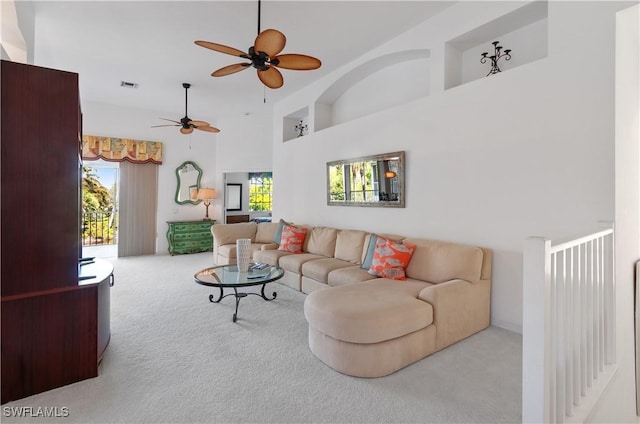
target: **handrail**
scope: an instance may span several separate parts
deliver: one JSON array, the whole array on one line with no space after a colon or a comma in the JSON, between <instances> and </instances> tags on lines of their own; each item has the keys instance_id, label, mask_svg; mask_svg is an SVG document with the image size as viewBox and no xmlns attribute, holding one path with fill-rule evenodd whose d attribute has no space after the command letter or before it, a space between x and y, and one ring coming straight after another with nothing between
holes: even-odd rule
<instances>
[{"instance_id":1,"label":"handrail","mask_svg":"<svg viewBox=\"0 0 640 424\"><path fill-rule=\"evenodd\" d=\"M554 245L552 243L550 253L556 253L562 250L577 246L596 239L604 237L614 232L613 228L604 230L594 233L572 240Z\"/></svg>"},{"instance_id":2,"label":"handrail","mask_svg":"<svg viewBox=\"0 0 640 424\"><path fill-rule=\"evenodd\" d=\"M616 357L615 318L616 301L614 273L614 231L612 227L576 239L552 245L552 241L538 237L532 237L526 240L524 248L523 277L523 403L522 415L523 422L543 422L547 423L580 422L587 419L598 399L617 370Z\"/></svg>"}]
</instances>

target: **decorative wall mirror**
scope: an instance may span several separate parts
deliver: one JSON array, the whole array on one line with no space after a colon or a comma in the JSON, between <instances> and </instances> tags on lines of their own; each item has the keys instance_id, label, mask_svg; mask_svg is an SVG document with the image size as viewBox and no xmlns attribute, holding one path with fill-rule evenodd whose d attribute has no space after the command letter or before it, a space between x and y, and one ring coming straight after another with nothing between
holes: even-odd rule
<instances>
[{"instance_id":1,"label":"decorative wall mirror","mask_svg":"<svg viewBox=\"0 0 640 424\"><path fill-rule=\"evenodd\" d=\"M197 191L199 190L202 176L202 169L194 162L190 161L186 161L176 169L177 185L175 197L175 202L178 204L191 204L196 205L202 202L197 199Z\"/></svg>"},{"instance_id":2,"label":"decorative wall mirror","mask_svg":"<svg viewBox=\"0 0 640 424\"><path fill-rule=\"evenodd\" d=\"M327 163L327 204L331 206L363 206L386 207L405 207L404 167L405 151L394 152L344 160L333 161Z\"/></svg>"},{"instance_id":3,"label":"decorative wall mirror","mask_svg":"<svg viewBox=\"0 0 640 424\"><path fill-rule=\"evenodd\" d=\"M227 211L242 211L242 184L228 183L226 186L225 198L226 206Z\"/></svg>"}]
</instances>

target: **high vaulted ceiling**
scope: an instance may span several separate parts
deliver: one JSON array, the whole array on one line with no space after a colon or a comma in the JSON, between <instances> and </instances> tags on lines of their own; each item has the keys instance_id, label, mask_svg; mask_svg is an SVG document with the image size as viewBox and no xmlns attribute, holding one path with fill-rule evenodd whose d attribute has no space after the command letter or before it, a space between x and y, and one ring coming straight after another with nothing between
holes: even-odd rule
<instances>
[{"instance_id":1,"label":"high vaulted ceiling","mask_svg":"<svg viewBox=\"0 0 640 424\"><path fill-rule=\"evenodd\" d=\"M322 68L312 71L283 70L285 85L277 90L265 88L259 81L253 68L229 76L214 78L210 76L212 70L244 60L196 46L194 40L212 41L245 51L252 46L258 30L258 1L47 1L33 2L20 0L16 3L20 22L35 18L35 30L33 35L35 64L79 73L81 100L100 102L126 107L165 111L177 119L184 113L184 81L192 84L189 94L189 116L194 119L213 120L220 116L258 111L298 90L443 10L455 2L416 1L262 1L261 29L274 28L286 34L287 43L283 53L302 53L322 59ZM121 87L121 80L138 84L136 89Z\"/></svg>"}]
</instances>

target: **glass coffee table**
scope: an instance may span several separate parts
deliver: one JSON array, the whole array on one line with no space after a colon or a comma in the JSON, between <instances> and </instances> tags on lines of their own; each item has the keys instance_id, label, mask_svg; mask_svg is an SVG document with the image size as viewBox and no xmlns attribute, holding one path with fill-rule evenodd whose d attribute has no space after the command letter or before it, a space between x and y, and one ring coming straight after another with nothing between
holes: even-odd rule
<instances>
[{"instance_id":1,"label":"glass coffee table","mask_svg":"<svg viewBox=\"0 0 640 424\"><path fill-rule=\"evenodd\" d=\"M236 304L234 313L232 319L233 323L237 321L238 307L240 299L249 295L255 295L260 296L265 300L270 301L276 299L277 294L274 290L271 299L265 295L265 288L266 284L277 280L283 277L284 273L283 269L277 266L268 265L261 269L252 268L257 264L251 263L249 272L239 272L237 265L223 265L211 267L198 271L194 276L195 282L202 285L214 287L218 287L220 291L219 295L216 300L213 294L209 295L210 302L214 303L218 303L224 298L228 296L234 296ZM258 286L262 284L261 293L245 292L239 292L238 288L243 287ZM225 288L229 288L233 289L233 293L223 294Z\"/></svg>"}]
</instances>

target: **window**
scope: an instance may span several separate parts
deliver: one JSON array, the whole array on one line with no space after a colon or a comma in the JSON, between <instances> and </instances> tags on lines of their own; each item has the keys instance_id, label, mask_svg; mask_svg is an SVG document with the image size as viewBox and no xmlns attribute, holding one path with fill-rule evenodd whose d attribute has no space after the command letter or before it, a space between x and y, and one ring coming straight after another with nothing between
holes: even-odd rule
<instances>
[{"instance_id":1,"label":"window","mask_svg":"<svg viewBox=\"0 0 640 424\"><path fill-rule=\"evenodd\" d=\"M249 183L250 189L249 210L252 211L266 211L270 212L272 209L272 195L273 191L272 172L263 172L261 173L249 173Z\"/></svg>"}]
</instances>

